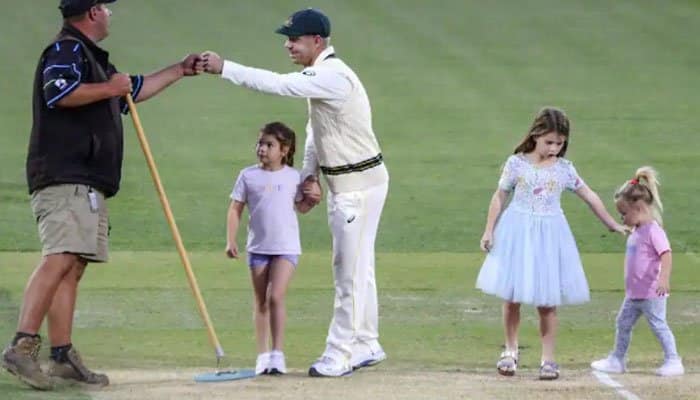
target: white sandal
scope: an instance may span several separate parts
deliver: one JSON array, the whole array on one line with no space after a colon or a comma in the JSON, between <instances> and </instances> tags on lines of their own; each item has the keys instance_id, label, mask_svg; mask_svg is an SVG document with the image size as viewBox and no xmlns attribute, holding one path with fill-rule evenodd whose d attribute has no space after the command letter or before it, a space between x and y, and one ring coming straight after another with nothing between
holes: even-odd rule
<instances>
[{"instance_id":1,"label":"white sandal","mask_svg":"<svg viewBox=\"0 0 700 400\"><path fill-rule=\"evenodd\" d=\"M496 365L498 373L505 376L513 376L516 372L518 361L518 351L511 351L507 350L502 352L499 360Z\"/></svg>"},{"instance_id":2,"label":"white sandal","mask_svg":"<svg viewBox=\"0 0 700 400\"><path fill-rule=\"evenodd\" d=\"M553 361L544 361L540 367L539 378L541 380L555 380L559 378L560 372L559 367L557 363Z\"/></svg>"}]
</instances>

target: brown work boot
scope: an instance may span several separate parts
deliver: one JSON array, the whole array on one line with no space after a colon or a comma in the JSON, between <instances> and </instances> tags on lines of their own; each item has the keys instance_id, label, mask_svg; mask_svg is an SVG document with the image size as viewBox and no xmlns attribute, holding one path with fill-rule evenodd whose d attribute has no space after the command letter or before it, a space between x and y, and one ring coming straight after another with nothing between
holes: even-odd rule
<instances>
[{"instance_id":1,"label":"brown work boot","mask_svg":"<svg viewBox=\"0 0 700 400\"><path fill-rule=\"evenodd\" d=\"M31 387L40 390L49 390L53 387L50 378L41 369L38 359L38 355L41 344L41 338L37 336L35 337L23 337L19 339L15 345L9 344L2 353L2 365L6 370Z\"/></svg>"},{"instance_id":2,"label":"brown work boot","mask_svg":"<svg viewBox=\"0 0 700 400\"><path fill-rule=\"evenodd\" d=\"M84 364L78 352L75 348L71 348L66 354L66 358L64 362L58 362L53 359L49 360L49 366L48 373L50 376L67 380L72 380L83 383L94 385L105 386L109 384L109 380L107 375L93 372L88 369Z\"/></svg>"}]
</instances>

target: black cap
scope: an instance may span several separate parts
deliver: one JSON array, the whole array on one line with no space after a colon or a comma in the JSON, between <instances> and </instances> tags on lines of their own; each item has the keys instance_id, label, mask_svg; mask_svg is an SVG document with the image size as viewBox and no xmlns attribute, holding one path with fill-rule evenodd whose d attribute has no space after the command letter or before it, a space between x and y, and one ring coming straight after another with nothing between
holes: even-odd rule
<instances>
[{"instance_id":1,"label":"black cap","mask_svg":"<svg viewBox=\"0 0 700 400\"><path fill-rule=\"evenodd\" d=\"M331 26L329 18L318 9L309 8L295 12L290 16L284 24L274 32L291 37L296 37L306 35L318 35L324 38L330 36L331 30Z\"/></svg>"},{"instance_id":2,"label":"black cap","mask_svg":"<svg viewBox=\"0 0 700 400\"><path fill-rule=\"evenodd\" d=\"M82 14L86 12L92 7L100 3L112 3L117 0L60 0L59 8L64 18L75 16Z\"/></svg>"}]
</instances>

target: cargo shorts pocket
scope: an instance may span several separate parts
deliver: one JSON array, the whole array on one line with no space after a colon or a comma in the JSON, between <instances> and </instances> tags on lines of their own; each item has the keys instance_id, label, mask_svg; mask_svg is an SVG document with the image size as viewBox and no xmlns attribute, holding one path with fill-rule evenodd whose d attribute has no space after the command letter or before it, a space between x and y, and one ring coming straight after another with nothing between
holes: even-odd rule
<instances>
[{"instance_id":1,"label":"cargo shorts pocket","mask_svg":"<svg viewBox=\"0 0 700 400\"><path fill-rule=\"evenodd\" d=\"M62 253L69 253L91 255L96 253L98 232L99 216L98 210L92 210L90 205L89 188L84 185L71 184L50 186L33 193L31 201L32 208L37 224L43 255Z\"/></svg>"}]
</instances>

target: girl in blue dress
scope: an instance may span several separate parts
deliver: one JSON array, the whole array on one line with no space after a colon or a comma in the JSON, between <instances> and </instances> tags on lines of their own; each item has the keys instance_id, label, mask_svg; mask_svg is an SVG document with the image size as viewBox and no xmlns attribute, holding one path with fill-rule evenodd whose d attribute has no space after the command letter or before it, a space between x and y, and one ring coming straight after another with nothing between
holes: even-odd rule
<instances>
[{"instance_id":1,"label":"girl in blue dress","mask_svg":"<svg viewBox=\"0 0 700 400\"><path fill-rule=\"evenodd\" d=\"M485 230L481 242L481 247L487 254L475 285L484 292L504 299L503 314L505 337L505 349L497 364L498 373L507 376L514 376L518 362L518 329L520 321L520 305L524 303L536 306L539 314L542 345L540 379L558 379L559 368L554 359L555 340L557 324L556 307L562 304L577 304L589 301L589 289L575 241L560 204L561 193L565 190L573 191L585 202L609 230L624 233L627 229L613 219L596 193L590 189L578 175L572 163L564 158L569 140L569 121L563 110L547 107L538 112L528 133L506 162L498 186L490 202ZM506 209L501 211L512 192L513 196Z\"/></svg>"}]
</instances>

